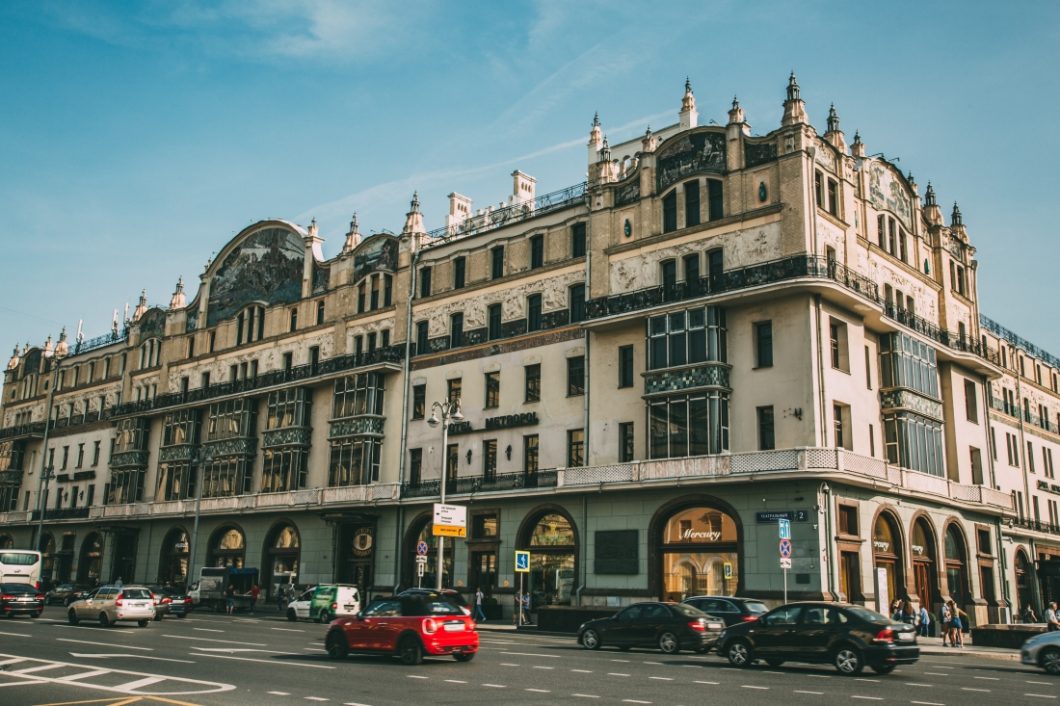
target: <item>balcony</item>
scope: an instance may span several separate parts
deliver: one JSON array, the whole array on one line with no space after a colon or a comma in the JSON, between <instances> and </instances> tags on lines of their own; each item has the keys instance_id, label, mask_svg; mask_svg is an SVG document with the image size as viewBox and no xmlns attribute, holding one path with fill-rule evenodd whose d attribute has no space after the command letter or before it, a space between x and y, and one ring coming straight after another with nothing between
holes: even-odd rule
<instances>
[{"instance_id":1,"label":"balcony","mask_svg":"<svg viewBox=\"0 0 1060 706\"><path fill-rule=\"evenodd\" d=\"M460 495L474 495L485 493L507 491L529 488L553 488L557 486L558 470L539 470L534 473L519 473L495 475L488 477L459 477L448 481L446 485L447 496ZM440 484L438 478L414 483L408 483L402 486L402 498L425 498L440 497Z\"/></svg>"},{"instance_id":2,"label":"balcony","mask_svg":"<svg viewBox=\"0 0 1060 706\"><path fill-rule=\"evenodd\" d=\"M44 513L45 521L48 522L55 520L80 519L85 519L89 517L90 513L90 508L86 506L80 507L53 508L45 509ZM40 510L33 510L31 517L32 521L40 521Z\"/></svg>"}]
</instances>

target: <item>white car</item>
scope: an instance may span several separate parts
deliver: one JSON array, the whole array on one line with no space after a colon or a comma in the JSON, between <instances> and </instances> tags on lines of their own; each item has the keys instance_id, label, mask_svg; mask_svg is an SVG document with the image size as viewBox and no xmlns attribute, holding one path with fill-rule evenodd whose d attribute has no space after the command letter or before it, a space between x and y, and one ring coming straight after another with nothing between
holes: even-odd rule
<instances>
[{"instance_id":1,"label":"white car","mask_svg":"<svg viewBox=\"0 0 1060 706\"><path fill-rule=\"evenodd\" d=\"M1053 631L1039 634L1027 639L1021 647L1021 662L1026 665L1036 666L1053 675L1060 675L1060 631Z\"/></svg>"},{"instance_id":2,"label":"white car","mask_svg":"<svg viewBox=\"0 0 1060 706\"><path fill-rule=\"evenodd\" d=\"M315 588L310 588L289 603L287 607L286 614L288 620L293 621L300 619L309 619Z\"/></svg>"},{"instance_id":3,"label":"white car","mask_svg":"<svg viewBox=\"0 0 1060 706\"><path fill-rule=\"evenodd\" d=\"M152 593L144 586L102 586L94 591L85 598L71 603L68 609L68 622L76 626L81 620L97 620L102 627L107 627L118 621L134 621L141 627L147 627L148 623L154 619L156 613Z\"/></svg>"}]
</instances>

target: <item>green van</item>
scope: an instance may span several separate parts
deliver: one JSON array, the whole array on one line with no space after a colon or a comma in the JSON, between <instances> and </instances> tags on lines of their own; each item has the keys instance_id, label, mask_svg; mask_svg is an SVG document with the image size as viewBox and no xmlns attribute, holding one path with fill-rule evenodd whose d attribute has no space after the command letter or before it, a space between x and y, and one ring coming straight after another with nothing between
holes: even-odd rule
<instances>
[{"instance_id":1,"label":"green van","mask_svg":"<svg viewBox=\"0 0 1060 706\"><path fill-rule=\"evenodd\" d=\"M350 584L321 584L312 589L306 591L287 607L287 620L310 619L320 622L329 622L338 617L356 616L360 611L360 600L358 587Z\"/></svg>"}]
</instances>

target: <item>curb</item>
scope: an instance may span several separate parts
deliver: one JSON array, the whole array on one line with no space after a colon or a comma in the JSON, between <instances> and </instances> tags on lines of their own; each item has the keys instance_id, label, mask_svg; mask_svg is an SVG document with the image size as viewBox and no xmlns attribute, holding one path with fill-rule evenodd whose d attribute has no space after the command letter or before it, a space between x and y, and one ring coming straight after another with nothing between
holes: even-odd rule
<instances>
[{"instance_id":1,"label":"curb","mask_svg":"<svg viewBox=\"0 0 1060 706\"><path fill-rule=\"evenodd\" d=\"M1007 661L1012 661L1019 662L1021 658L1019 651L1017 650L1010 652L997 652L971 648L944 648L940 646L920 646L921 655L936 655L952 656L969 655L977 657Z\"/></svg>"}]
</instances>

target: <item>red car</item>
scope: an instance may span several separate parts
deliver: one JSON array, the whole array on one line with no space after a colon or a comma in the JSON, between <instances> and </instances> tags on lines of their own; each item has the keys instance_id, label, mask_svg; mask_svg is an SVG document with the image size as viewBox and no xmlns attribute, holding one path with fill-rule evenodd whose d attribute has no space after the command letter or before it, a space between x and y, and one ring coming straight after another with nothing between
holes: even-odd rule
<instances>
[{"instance_id":1,"label":"red car","mask_svg":"<svg viewBox=\"0 0 1060 706\"><path fill-rule=\"evenodd\" d=\"M424 655L452 655L457 661L466 662L474 658L479 646L479 638L474 621L466 610L439 597L413 596L400 596L376 599L359 616L339 619L332 622L324 643L330 656L340 660L352 652L398 655L405 665L416 665L422 662Z\"/></svg>"}]
</instances>

